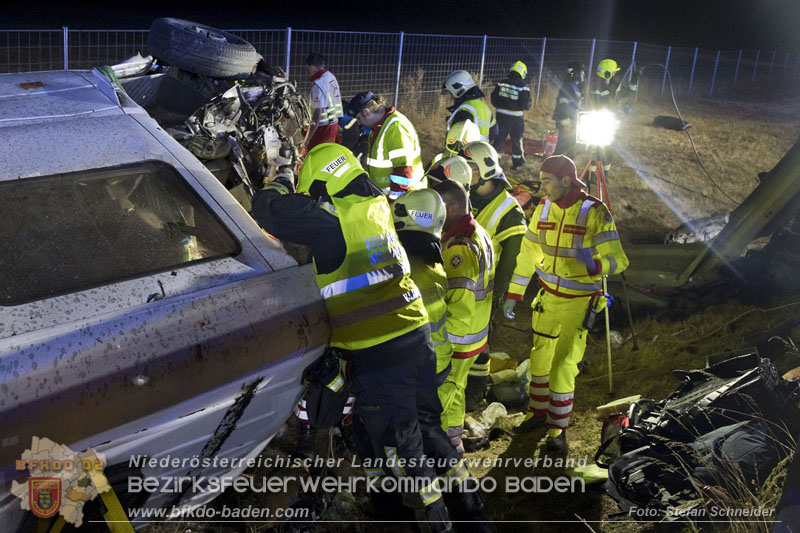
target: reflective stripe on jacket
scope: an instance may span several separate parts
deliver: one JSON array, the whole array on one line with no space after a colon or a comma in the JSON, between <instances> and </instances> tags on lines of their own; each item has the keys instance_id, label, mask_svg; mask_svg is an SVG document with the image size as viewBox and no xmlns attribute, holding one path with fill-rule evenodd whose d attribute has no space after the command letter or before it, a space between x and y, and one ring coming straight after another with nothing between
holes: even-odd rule
<instances>
[{"instance_id":1,"label":"reflective stripe on jacket","mask_svg":"<svg viewBox=\"0 0 800 533\"><path fill-rule=\"evenodd\" d=\"M428 318L418 289L411 279L409 261L394 229L391 212L385 196L377 198L348 195L343 198L333 197L333 205L340 222L347 249L345 259L335 271L325 274L314 273L328 312L331 325L331 346L351 350L367 348L393 339L425 324Z\"/></svg>"},{"instance_id":2,"label":"reflective stripe on jacket","mask_svg":"<svg viewBox=\"0 0 800 533\"><path fill-rule=\"evenodd\" d=\"M445 370L449 364L453 353L453 348L447 337L446 323L447 315L447 304L445 299L448 289L447 277L442 264L438 263L433 265L427 264L418 257L411 256L410 259L412 279L419 289L427 312L430 326L431 338L437 356L437 375Z\"/></svg>"},{"instance_id":3,"label":"reflective stripe on jacket","mask_svg":"<svg viewBox=\"0 0 800 533\"><path fill-rule=\"evenodd\" d=\"M547 291L562 297L587 296L602 290L601 276L623 272L628 265L628 260L622 248L614 222L607 208L597 199L580 192L575 202L564 208L546 198L537 206L523 239L514 274L508 289L508 298L522 300L526 288L534 273L538 274L539 283ZM597 273L590 274L585 264L578 259L578 249L591 248Z\"/></svg>"},{"instance_id":4,"label":"reflective stripe on jacket","mask_svg":"<svg viewBox=\"0 0 800 533\"><path fill-rule=\"evenodd\" d=\"M473 122L478 126L481 134L481 140L488 141L491 127L496 123L489 107L483 99L476 98L462 102L458 107L453 110L452 114L448 117L447 124L447 131L449 131L453 124L453 118L461 112L464 111L468 112L472 117Z\"/></svg>"},{"instance_id":5,"label":"reflective stripe on jacket","mask_svg":"<svg viewBox=\"0 0 800 533\"><path fill-rule=\"evenodd\" d=\"M387 115L381 127L371 140L366 160L366 169L371 180L388 195L390 189L392 172L396 168L409 167L413 170L411 183L399 183L413 189L423 186L424 171L419 140L413 124L402 114L395 110ZM403 177L395 177L398 179L408 181Z\"/></svg>"},{"instance_id":6,"label":"reflective stripe on jacket","mask_svg":"<svg viewBox=\"0 0 800 533\"><path fill-rule=\"evenodd\" d=\"M343 116L343 107L338 82L332 73L325 71L322 75L313 80L311 92L311 100L312 108L319 108L320 114L318 125L323 126L337 123L339 118Z\"/></svg>"},{"instance_id":7,"label":"reflective stripe on jacket","mask_svg":"<svg viewBox=\"0 0 800 533\"><path fill-rule=\"evenodd\" d=\"M512 211L516 209L521 210L518 201L506 190L504 190L483 208L478 211L475 215L477 222L484 228L491 238L494 247L495 255L495 264L497 263L502 252L502 242L513 235L520 235L525 233L526 229L524 224L517 224L507 228L498 234L497 230L502 220Z\"/></svg>"},{"instance_id":8,"label":"reflective stripe on jacket","mask_svg":"<svg viewBox=\"0 0 800 533\"><path fill-rule=\"evenodd\" d=\"M468 359L483 351L487 342L491 311L495 269L494 253L490 237L471 215L467 215L454 235L448 235L443 245L444 268L448 278L448 289L446 298L448 309L446 324L448 337L453 347L453 359Z\"/></svg>"}]
</instances>

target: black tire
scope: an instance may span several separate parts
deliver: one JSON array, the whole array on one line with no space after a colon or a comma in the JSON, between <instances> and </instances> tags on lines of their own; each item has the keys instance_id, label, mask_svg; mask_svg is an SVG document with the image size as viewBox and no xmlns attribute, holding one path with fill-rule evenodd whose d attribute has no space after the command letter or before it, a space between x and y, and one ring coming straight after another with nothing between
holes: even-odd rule
<instances>
[{"instance_id":1,"label":"black tire","mask_svg":"<svg viewBox=\"0 0 800 533\"><path fill-rule=\"evenodd\" d=\"M185 20L170 18L158 18L152 23L148 38L149 53L162 62L194 73L219 78L230 78L248 75L260 58L254 47L246 41L234 35L209 26Z\"/></svg>"}]
</instances>

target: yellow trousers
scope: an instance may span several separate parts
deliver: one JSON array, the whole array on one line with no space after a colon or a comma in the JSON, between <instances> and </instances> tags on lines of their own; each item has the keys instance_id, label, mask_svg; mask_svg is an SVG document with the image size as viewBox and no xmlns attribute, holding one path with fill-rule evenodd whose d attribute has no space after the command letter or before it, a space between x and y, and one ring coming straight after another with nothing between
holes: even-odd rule
<instances>
[{"instance_id":1,"label":"yellow trousers","mask_svg":"<svg viewBox=\"0 0 800 533\"><path fill-rule=\"evenodd\" d=\"M463 453L464 451L461 441L465 416L465 391L470 369L478 354L470 358L464 359L451 358L451 371L438 390L439 399L442 405L442 426L456 449Z\"/></svg>"}]
</instances>

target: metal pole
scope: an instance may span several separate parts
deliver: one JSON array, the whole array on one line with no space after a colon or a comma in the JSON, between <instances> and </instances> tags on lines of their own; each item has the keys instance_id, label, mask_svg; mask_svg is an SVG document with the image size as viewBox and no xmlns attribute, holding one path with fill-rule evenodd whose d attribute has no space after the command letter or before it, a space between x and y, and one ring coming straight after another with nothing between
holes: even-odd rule
<instances>
[{"instance_id":1,"label":"metal pole","mask_svg":"<svg viewBox=\"0 0 800 533\"><path fill-rule=\"evenodd\" d=\"M740 48L739 52L736 66L734 76L733 85L734 90L735 88L738 77L738 73L739 71L742 54L742 50Z\"/></svg>"},{"instance_id":2,"label":"metal pole","mask_svg":"<svg viewBox=\"0 0 800 533\"><path fill-rule=\"evenodd\" d=\"M759 49L756 54L756 55L752 77L751 84L755 83L757 68L760 56L760 49Z\"/></svg>"},{"instance_id":3,"label":"metal pole","mask_svg":"<svg viewBox=\"0 0 800 533\"><path fill-rule=\"evenodd\" d=\"M609 395L613 394L613 380L612 357L610 333L610 319L608 306L605 307L605 321L606 343L607 353L608 375L608 393ZM607 280L607 276L603 275L602 280L603 293L608 295Z\"/></svg>"},{"instance_id":4,"label":"metal pole","mask_svg":"<svg viewBox=\"0 0 800 533\"><path fill-rule=\"evenodd\" d=\"M664 67L664 71L662 79L661 95L660 96L663 100L663 96L665 88L669 66L669 62L671 54L671 46L668 46L667 54Z\"/></svg>"},{"instance_id":5,"label":"metal pole","mask_svg":"<svg viewBox=\"0 0 800 533\"><path fill-rule=\"evenodd\" d=\"M635 40L633 43L633 49L631 59L631 65L635 66L635 62L637 47L638 44Z\"/></svg>"},{"instance_id":6,"label":"metal pole","mask_svg":"<svg viewBox=\"0 0 800 533\"><path fill-rule=\"evenodd\" d=\"M400 36L399 45L397 65L395 86L394 99L394 103L395 109L398 105L399 91L399 87L401 71L402 59L402 55L404 39L404 32L400 32Z\"/></svg>"},{"instance_id":7,"label":"metal pole","mask_svg":"<svg viewBox=\"0 0 800 533\"><path fill-rule=\"evenodd\" d=\"M292 28L287 26L286 56L285 57L285 74L287 79L289 78L290 68L290 56L291 52L292 32Z\"/></svg>"},{"instance_id":8,"label":"metal pole","mask_svg":"<svg viewBox=\"0 0 800 533\"><path fill-rule=\"evenodd\" d=\"M487 35L483 35L482 47L479 78L479 87L481 87L483 82L484 70L486 52L487 42Z\"/></svg>"},{"instance_id":9,"label":"metal pole","mask_svg":"<svg viewBox=\"0 0 800 533\"><path fill-rule=\"evenodd\" d=\"M542 40L542 48L540 57L537 86L536 93L536 100L535 102L538 107L543 73L543 66L545 57L546 41L546 36Z\"/></svg>"},{"instance_id":10,"label":"metal pole","mask_svg":"<svg viewBox=\"0 0 800 533\"><path fill-rule=\"evenodd\" d=\"M595 53L596 39L592 39L591 51L590 52L589 62L587 68L586 85L586 89L585 93L587 96L591 94L591 82L593 78L592 74L594 73L593 67L594 55Z\"/></svg>"},{"instance_id":11,"label":"metal pole","mask_svg":"<svg viewBox=\"0 0 800 533\"><path fill-rule=\"evenodd\" d=\"M720 55L720 50L718 50L716 57L714 69L712 76L711 84L709 93L709 97L713 97L713 93L715 82L718 66Z\"/></svg>"},{"instance_id":12,"label":"metal pole","mask_svg":"<svg viewBox=\"0 0 800 533\"><path fill-rule=\"evenodd\" d=\"M695 70L697 58L699 49L696 46L692 64L687 95L688 97L691 93L692 88L693 84L693 81Z\"/></svg>"},{"instance_id":13,"label":"metal pole","mask_svg":"<svg viewBox=\"0 0 800 533\"><path fill-rule=\"evenodd\" d=\"M69 33L68 27L64 26L62 27L63 49L63 69L68 71L69 67L69 38L68 31Z\"/></svg>"},{"instance_id":14,"label":"metal pole","mask_svg":"<svg viewBox=\"0 0 800 533\"><path fill-rule=\"evenodd\" d=\"M635 60L638 42L634 41L633 44L633 49L631 59L631 76L635 75L634 74L635 64ZM633 100L635 105L638 101L638 97L639 93L638 87L636 92L635 92Z\"/></svg>"},{"instance_id":15,"label":"metal pole","mask_svg":"<svg viewBox=\"0 0 800 533\"><path fill-rule=\"evenodd\" d=\"M768 80L771 79L771 75L773 70L774 63L776 55L776 51L773 51L772 57L771 58L770 67L768 73Z\"/></svg>"}]
</instances>

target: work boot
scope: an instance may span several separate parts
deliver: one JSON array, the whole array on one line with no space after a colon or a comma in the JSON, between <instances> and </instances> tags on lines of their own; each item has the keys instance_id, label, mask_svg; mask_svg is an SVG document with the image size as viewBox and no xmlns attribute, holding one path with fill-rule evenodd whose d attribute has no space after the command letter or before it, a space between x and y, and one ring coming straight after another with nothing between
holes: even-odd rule
<instances>
[{"instance_id":1,"label":"work boot","mask_svg":"<svg viewBox=\"0 0 800 533\"><path fill-rule=\"evenodd\" d=\"M525 166L525 159L514 159L512 165L512 169L517 169Z\"/></svg>"},{"instance_id":2,"label":"work boot","mask_svg":"<svg viewBox=\"0 0 800 533\"><path fill-rule=\"evenodd\" d=\"M523 421L520 425L515 428L514 431L517 434L523 434L532 432L536 430L544 428L546 420L546 416L533 416Z\"/></svg>"},{"instance_id":3,"label":"work boot","mask_svg":"<svg viewBox=\"0 0 800 533\"><path fill-rule=\"evenodd\" d=\"M490 378L487 376L469 376L465 392L465 411L468 412L475 410L480 403L485 397L487 392Z\"/></svg>"},{"instance_id":4,"label":"work boot","mask_svg":"<svg viewBox=\"0 0 800 533\"><path fill-rule=\"evenodd\" d=\"M562 430L557 437L552 437L548 436L545 442L545 449L551 452L561 454L565 454L568 450L568 446L566 438L566 431Z\"/></svg>"},{"instance_id":5,"label":"work boot","mask_svg":"<svg viewBox=\"0 0 800 533\"><path fill-rule=\"evenodd\" d=\"M314 447L317 429L309 423L298 422L298 433L299 433L297 445L297 452L300 457L308 459L312 458L315 454Z\"/></svg>"},{"instance_id":6,"label":"work boot","mask_svg":"<svg viewBox=\"0 0 800 533\"><path fill-rule=\"evenodd\" d=\"M344 449L342 453L348 453L352 455L357 454L357 445L355 436L352 424L340 424L341 439Z\"/></svg>"}]
</instances>

